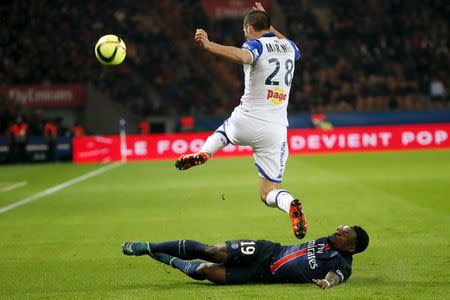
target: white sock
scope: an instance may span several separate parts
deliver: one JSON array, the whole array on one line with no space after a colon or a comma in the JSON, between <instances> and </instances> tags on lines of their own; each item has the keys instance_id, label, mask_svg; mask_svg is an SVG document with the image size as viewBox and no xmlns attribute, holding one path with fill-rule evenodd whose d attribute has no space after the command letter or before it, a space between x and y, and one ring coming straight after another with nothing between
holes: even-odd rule
<instances>
[{"instance_id":1,"label":"white sock","mask_svg":"<svg viewBox=\"0 0 450 300\"><path fill-rule=\"evenodd\" d=\"M210 154L211 156L219 150L227 146L228 142L228 141L224 134L218 132L214 132L211 136L208 137L205 143L202 147L200 151L201 152L205 152Z\"/></svg>"},{"instance_id":2,"label":"white sock","mask_svg":"<svg viewBox=\"0 0 450 300\"><path fill-rule=\"evenodd\" d=\"M278 190L273 190L268 193L266 200L267 205L271 207L277 207L282 210L288 213L289 213L291 201L295 199L291 195L288 191L281 189L276 189Z\"/></svg>"}]
</instances>

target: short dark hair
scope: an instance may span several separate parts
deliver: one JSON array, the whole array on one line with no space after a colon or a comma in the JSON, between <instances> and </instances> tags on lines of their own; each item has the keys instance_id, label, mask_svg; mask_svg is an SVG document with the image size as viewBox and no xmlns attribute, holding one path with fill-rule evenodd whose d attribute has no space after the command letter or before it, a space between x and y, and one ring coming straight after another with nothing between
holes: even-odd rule
<instances>
[{"instance_id":1,"label":"short dark hair","mask_svg":"<svg viewBox=\"0 0 450 300\"><path fill-rule=\"evenodd\" d=\"M250 25L257 31L265 30L269 30L271 25L271 22L270 17L266 12L255 10L253 10L247 14L244 20L244 28L245 26Z\"/></svg>"},{"instance_id":2,"label":"short dark hair","mask_svg":"<svg viewBox=\"0 0 450 300\"><path fill-rule=\"evenodd\" d=\"M362 228L359 226L356 225L352 226L355 231L357 236L356 241L355 254L358 253L362 252L368 247L369 241L369 237L366 231Z\"/></svg>"}]
</instances>

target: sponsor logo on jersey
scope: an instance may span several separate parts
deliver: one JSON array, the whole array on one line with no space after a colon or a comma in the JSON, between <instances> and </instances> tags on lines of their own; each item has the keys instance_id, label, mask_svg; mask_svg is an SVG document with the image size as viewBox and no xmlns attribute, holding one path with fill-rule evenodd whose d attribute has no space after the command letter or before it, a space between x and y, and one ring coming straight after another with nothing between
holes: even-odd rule
<instances>
[{"instance_id":1,"label":"sponsor logo on jersey","mask_svg":"<svg viewBox=\"0 0 450 300\"><path fill-rule=\"evenodd\" d=\"M325 244L317 244L317 253L319 254L323 254L324 248L325 248Z\"/></svg>"},{"instance_id":2,"label":"sponsor logo on jersey","mask_svg":"<svg viewBox=\"0 0 450 300\"><path fill-rule=\"evenodd\" d=\"M313 241L308 242L307 247L307 256L310 269L314 269L319 266L318 265L316 259L316 252L315 254L316 249L315 240L311 240Z\"/></svg>"},{"instance_id":3,"label":"sponsor logo on jersey","mask_svg":"<svg viewBox=\"0 0 450 300\"><path fill-rule=\"evenodd\" d=\"M282 88L278 87L277 87L272 90L268 90L266 99L269 100L276 105L281 105L284 100L286 100L287 96L287 95Z\"/></svg>"}]
</instances>

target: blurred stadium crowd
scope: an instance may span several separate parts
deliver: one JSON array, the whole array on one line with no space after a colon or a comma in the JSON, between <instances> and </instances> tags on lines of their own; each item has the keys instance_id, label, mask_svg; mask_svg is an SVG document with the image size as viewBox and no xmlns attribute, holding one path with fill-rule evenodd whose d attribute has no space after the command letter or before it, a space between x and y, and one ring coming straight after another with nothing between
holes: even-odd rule
<instances>
[{"instance_id":1,"label":"blurred stadium crowd","mask_svg":"<svg viewBox=\"0 0 450 300\"><path fill-rule=\"evenodd\" d=\"M243 42L242 19L209 19L200 0L130 1L107 0L102 1L45 0L41 1L8 1L0 4L1 19L4 25L0 27L0 83L10 84L33 83L91 83L113 99L144 117L151 115L171 115L222 116L230 112L238 102L243 89L242 68L212 56L195 47L192 37L196 27L206 28L211 40L240 47ZM411 110L449 107L448 89L450 62L449 39L450 5L447 0L412 1L390 0L338 0L322 1L321 13L303 1L277 0L285 24L273 24L300 46L302 58L297 65L289 108L291 112L318 112ZM93 56L93 46L98 38L106 33L115 33L124 39L128 49L126 63L117 68L106 68L99 65ZM6 123L20 113L21 107L1 104L0 109L0 130L5 129Z\"/></svg>"}]
</instances>

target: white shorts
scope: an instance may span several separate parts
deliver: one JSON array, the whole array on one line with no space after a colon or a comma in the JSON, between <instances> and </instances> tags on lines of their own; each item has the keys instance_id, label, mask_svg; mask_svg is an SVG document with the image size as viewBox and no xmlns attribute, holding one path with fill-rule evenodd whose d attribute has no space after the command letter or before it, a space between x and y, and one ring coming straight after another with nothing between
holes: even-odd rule
<instances>
[{"instance_id":1,"label":"white shorts","mask_svg":"<svg viewBox=\"0 0 450 300\"><path fill-rule=\"evenodd\" d=\"M254 158L255 164L259 171L259 176L275 183L281 183L289 153L287 142L287 127L280 124L275 124L265 121L259 120L241 113L235 110L229 119L225 120L224 124L215 131L222 134L227 138L230 143L245 146L252 146L254 153Z\"/></svg>"}]
</instances>

